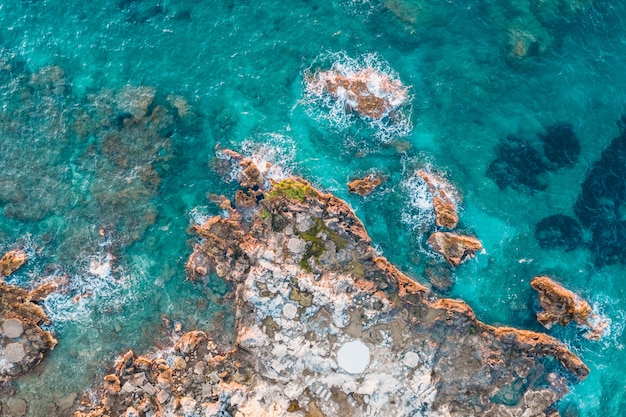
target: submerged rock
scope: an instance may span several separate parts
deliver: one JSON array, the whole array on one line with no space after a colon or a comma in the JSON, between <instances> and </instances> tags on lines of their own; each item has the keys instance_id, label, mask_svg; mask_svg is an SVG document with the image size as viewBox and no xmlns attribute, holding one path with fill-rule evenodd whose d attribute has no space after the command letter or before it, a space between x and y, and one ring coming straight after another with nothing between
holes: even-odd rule
<instances>
[{"instance_id":1,"label":"submerged rock","mask_svg":"<svg viewBox=\"0 0 626 417\"><path fill-rule=\"evenodd\" d=\"M489 165L486 175L493 180L502 191L509 187L532 194L538 191L544 191L547 187L547 183L544 176L549 167L548 162L536 148L532 144L528 139L512 135L508 135L506 139L501 141L496 145L495 152L495 158Z\"/></svg>"},{"instance_id":2,"label":"submerged rock","mask_svg":"<svg viewBox=\"0 0 626 417\"><path fill-rule=\"evenodd\" d=\"M626 264L626 247L623 243L626 239L626 221L624 217L624 201L626 201L626 154L626 131L622 131L621 135L616 137L602 153L601 158L593 164L581 186L581 191L574 206L574 211L583 226L591 231L591 239L587 246L591 251L596 264L601 265L617 263Z\"/></svg>"},{"instance_id":3,"label":"submerged rock","mask_svg":"<svg viewBox=\"0 0 626 417\"><path fill-rule=\"evenodd\" d=\"M537 320L549 330L556 323L565 326L573 321L580 326L589 327L589 331L583 336L594 341L600 339L607 325L606 321L600 319L597 315L593 313L591 306L577 295L546 276L534 277L530 284L538 293L540 305L543 310L537 313Z\"/></svg>"},{"instance_id":4,"label":"submerged rock","mask_svg":"<svg viewBox=\"0 0 626 417\"><path fill-rule=\"evenodd\" d=\"M352 181L347 184L349 192L357 194L364 196L369 195L374 189L380 185L382 181L378 178L372 174L371 174L361 179L357 179Z\"/></svg>"},{"instance_id":5,"label":"submerged rock","mask_svg":"<svg viewBox=\"0 0 626 417\"><path fill-rule=\"evenodd\" d=\"M565 123L560 123L548 127L547 131L539 136L543 144L544 154L549 161L556 165L557 168L572 167L577 163L580 155L580 142L574 132L571 124Z\"/></svg>"},{"instance_id":6,"label":"submerged rock","mask_svg":"<svg viewBox=\"0 0 626 417\"><path fill-rule=\"evenodd\" d=\"M536 225L534 234L541 248L545 250L560 249L567 251L571 251L583 245L584 243L581 227L575 219L569 216L558 214L544 218Z\"/></svg>"},{"instance_id":7,"label":"submerged rock","mask_svg":"<svg viewBox=\"0 0 626 417\"><path fill-rule=\"evenodd\" d=\"M299 177L274 183L259 202L253 219L231 211L227 217L219 216L194 229L202 239L195 247L186 269L191 279L209 279L197 273L198 265L223 277L234 286L231 296L237 306L236 345L229 351L220 351L207 334L196 332L183 336L177 345L187 367L175 367L172 350L159 353L149 366L141 369L133 352L128 352L116 367L115 374L106 378L121 390L115 395L109 389L100 402L77 411L75 417L124 414L131 406L138 411L153 409L159 415L178 415L216 415L244 417L297 415L301 416L402 416L411 415L464 417L470 415L544 415L566 391L565 376L585 378L589 370L565 345L545 334L504 327L492 327L477 320L471 308L461 301L437 298L377 254L362 224L344 201L319 191ZM305 247L294 251L294 236L305 242ZM358 353L355 364L346 354ZM557 361L545 361L545 357L554 357Z\"/></svg>"},{"instance_id":8,"label":"submerged rock","mask_svg":"<svg viewBox=\"0 0 626 417\"><path fill-rule=\"evenodd\" d=\"M482 245L480 241L474 237L448 232L435 232L428 238L427 242L434 250L441 254L450 265L457 266L465 261L474 257L476 252L482 249Z\"/></svg>"}]
</instances>

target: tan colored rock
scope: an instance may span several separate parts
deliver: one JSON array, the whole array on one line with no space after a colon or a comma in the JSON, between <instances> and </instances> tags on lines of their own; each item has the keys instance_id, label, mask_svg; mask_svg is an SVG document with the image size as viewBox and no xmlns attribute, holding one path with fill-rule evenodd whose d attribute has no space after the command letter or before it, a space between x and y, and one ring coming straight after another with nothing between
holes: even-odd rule
<instances>
[{"instance_id":1,"label":"tan colored rock","mask_svg":"<svg viewBox=\"0 0 626 417\"><path fill-rule=\"evenodd\" d=\"M244 158L244 159L238 163L242 170L239 174L238 179L242 187L249 188L264 189L264 181L261 175L261 172L257 166L248 158Z\"/></svg>"},{"instance_id":2,"label":"tan colored rock","mask_svg":"<svg viewBox=\"0 0 626 417\"><path fill-rule=\"evenodd\" d=\"M9 276L18 269L26 262L28 258L25 252L21 250L14 250L5 254L0 260L0 276Z\"/></svg>"},{"instance_id":3,"label":"tan colored rock","mask_svg":"<svg viewBox=\"0 0 626 417\"><path fill-rule=\"evenodd\" d=\"M7 412L10 417L20 417L26 415L28 407L26 402L23 398L14 397L7 400Z\"/></svg>"},{"instance_id":4,"label":"tan colored rock","mask_svg":"<svg viewBox=\"0 0 626 417\"><path fill-rule=\"evenodd\" d=\"M451 229L455 228L459 220L455 204L450 195L453 191L452 187L446 180L431 173L421 170L417 171L417 173L426 183L432 198L435 215L435 219L437 226L444 227Z\"/></svg>"},{"instance_id":5,"label":"tan colored rock","mask_svg":"<svg viewBox=\"0 0 626 417\"><path fill-rule=\"evenodd\" d=\"M442 255L449 264L456 267L468 259L474 257L476 252L482 249L482 245L480 241L474 237L448 232L435 232L428 238L427 242L434 250Z\"/></svg>"},{"instance_id":6,"label":"tan colored rock","mask_svg":"<svg viewBox=\"0 0 626 417\"><path fill-rule=\"evenodd\" d=\"M179 356L175 356L173 360L173 366L175 370L181 371L186 369L187 368L187 364L185 360L181 357Z\"/></svg>"},{"instance_id":7,"label":"tan colored rock","mask_svg":"<svg viewBox=\"0 0 626 417\"><path fill-rule=\"evenodd\" d=\"M540 305L543 310L537 313L537 320L549 330L556 323L565 326L573 321L580 326L587 326L590 330L584 336L589 339L594 340L600 339L607 325L606 321L602 320L595 314L594 314L590 305L573 292L565 288L547 276L538 276L533 279L530 284L538 293L539 297Z\"/></svg>"},{"instance_id":8,"label":"tan colored rock","mask_svg":"<svg viewBox=\"0 0 626 417\"><path fill-rule=\"evenodd\" d=\"M119 378L114 374L109 374L104 377L104 384L105 388L108 392L112 394L116 394L120 392L121 388L121 384Z\"/></svg>"},{"instance_id":9,"label":"tan colored rock","mask_svg":"<svg viewBox=\"0 0 626 417\"><path fill-rule=\"evenodd\" d=\"M372 174L371 174L361 179L357 179L352 181L347 184L349 192L358 194L362 196L369 195L374 189L380 185L382 181L378 178Z\"/></svg>"},{"instance_id":10,"label":"tan colored rock","mask_svg":"<svg viewBox=\"0 0 626 417\"><path fill-rule=\"evenodd\" d=\"M363 116L374 119L379 119L387 115L391 111L405 104L408 100L408 89L400 81L372 68L367 68L348 74L343 74L337 70L321 71L307 78L307 91L312 94L320 96L326 92L335 98L345 99L349 109L358 113Z\"/></svg>"},{"instance_id":11,"label":"tan colored rock","mask_svg":"<svg viewBox=\"0 0 626 417\"><path fill-rule=\"evenodd\" d=\"M205 332L199 331L193 331L183 334L176 344L174 349L184 354L188 354L195 350L198 345L204 341L209 340Z\"/></svg>"}]
</instances>

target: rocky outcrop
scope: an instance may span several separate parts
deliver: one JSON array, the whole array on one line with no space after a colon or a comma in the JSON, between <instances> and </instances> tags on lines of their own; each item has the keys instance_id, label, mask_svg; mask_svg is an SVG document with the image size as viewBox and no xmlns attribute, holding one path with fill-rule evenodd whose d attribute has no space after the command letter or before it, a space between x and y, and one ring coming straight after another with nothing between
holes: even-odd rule
<instances>
[{"instance_id":1,"label":"rocky outcrop","mask_svg":"<svg viewBox=\"0 0 626 417\"><path fill-rule=\"evenodd\" d=\"M473 237L450 232L435 232L428 238L427 242L434 250L441 254L450 265L457 266L466 260L472 258L476 252L482 249L482 245L480 241Z\"/></svg>"},{"instance_id":2,"label":"rocky outcrop","mask_svg":"<svg viewBox=\"0 0 626 417\"><path fill-rule=\"evenodd\" d=\"M60 277L47 282L30 291L16 286L7 284L0 277L0 385L20 375L26 373L39 364L45 355L56 345L57 341L49 331L43 330L41 326L50 324L50 320L41 307L34 303L42 300L51 293L58 290L66 283L66 279ZM14 250L5 254L0 260L0 275L7 276L15 271L25 263L27 259L26 253L20 250Z\"/></svg>"},{"instance_id":3,"label":"rocky outcrop","mask_svg":"<svg viewBox=\"0 0 626 417\"><path fill-rule=\"evenodd\" d=\"M0 383L8 381L29 371L42 361L45 355L56 345L57 341L49 331L43 330L41 326L50 324L50 320L40 306L34 303L43 298L63 284L60 279L53 284L49 283L32 291L26 289L0 282Z\"/></svg>"},{"instance_id":4,"label":"rocky outcrop","mask_svg":"<svg viewBox=\"0 0 626 417\"><path fill-rule=\"evenodd\" d=\"M344 100L349 110L356 112L361 115L373 119L380 119L386 116L393 110L405 104L408 100L408 89L398 80L385 73L372 68L365 68L347 73L337 70L320 71L307 78L307 91L318 96L329 94L335 99Z\"/></svg>"},{"instance_id":5,"label":"rocky outcrop","mask_svg":"<svg viewBox=\"0 0 626 417\"><path fill-rule=\"evenodd\" d=\"M186 265L190 279L210 281L215 273L233 285L232 296L237 308L237 339L232 351L220 351L205 332L197 331L184 335L173 349L148 358L128 352L105 379L102 401L76 412L75 417L114 415L195 415L243 417L272 416L455 416L544 416L566 391L566 377L584 378L590 370L558 340L544 334L510 328L497 328L478 321L469 306L461 301L437 298L421 285L406 276L375 251L363 225L344 201L319 191L300 178L293 177L272 184L261 196L251 217L229 206L225 216L216 216L194 230L200 239Z\"/></svg>"},{"instance_id":6,"label":"rocky outcrop","mask_svg":"<svg viewBox=\"0 0 626 417\"><path fill-rule=\"evenodd\" d=\"M6 253L0 260L0 276L9 276L23 265L27 260L27 256L25 252L21 250L13 250Z\"/></svg>"},{"instance_id":7,"label":"rocky outcrop","mask_svg":"<svg viewBox=\"0 0 626 417\"><path fill-rule=\"evenodd\" d=\"M565 326L573 321L580 326L588 327L589 331L583 336L594 341L600 339L607 325L606 321L600 319L593 311L589 303L581 299L578 295L562 286L548 277L544 276L538 276L533 279L530 284L538 293L540 305L543 310L537 313L537 320L549 330L556 323Z\"/></svg>"},{"instance_id":8,"label":"rocky outcrop","mask_svg":"<svg viewBox=\"0 0 626 417\"><path fill-rule=\"evenodd\" d=\"M349 192L365 196L369 195L375 188L379 186L382 182L379 178L372 174L371 174L361 179L357 179L352 181L347 184Z\"/></svg>"},{"instance_id":9,"label":"rocky outcrop","mask_svg":"<svg viewBox=\"0 0 626 417\"><path fill-rule=\"evenodd\" d=\"M427 184L429 192L432 196L433 205L435 214L435 221L437 226L453 229L457 226L459 220L456 208L456 205L451 197L452 191L451 186L444 179L422 170L417 171L417 173Z\"/></svg>"}]
</instances>

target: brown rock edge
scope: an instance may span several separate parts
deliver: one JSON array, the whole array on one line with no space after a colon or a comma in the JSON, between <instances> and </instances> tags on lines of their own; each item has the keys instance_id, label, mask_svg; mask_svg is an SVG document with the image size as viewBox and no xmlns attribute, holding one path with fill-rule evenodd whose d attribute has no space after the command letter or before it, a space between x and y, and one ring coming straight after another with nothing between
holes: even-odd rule
<instances>
[{"instance_id":1,"label":"brown rock edge","mask_svg":"<svg viewBox=\"0 0 626 417\"><path fill-rule=\"evenodd\" d=\"M537 313L537 320L549 330L555 322L564 327L572 321L581 326L589 327L589 331L583 336L591 340L599 340L608 323L604 320L600 320L596 314L594 314L590 305L573 292L565 288L547 276L538 276L533 279L530 284L538 293L541 307L544 310Z\"/></svg>"},{"instance_id":2,"label":"brown rock edge","mask_svg":"<svg viewBox=\"0 0 626 417\"><path fill-rule=\"evenodd\" d=\"M258 202L256 214L250 219L231 207L227 217L217 216L193 230L203 239L195 247L186 267L190 279L209 280L212 272L232 283L237 312L237 340L232 351L219 351L208 335L200 331L190 332L178 341L169 360L135 355L131 350L120 360L112 374L106 376L100 404L85 404L75 417L117 416L212 415L240 417L265 416L403 415L452 416L557 416L553 404L567 392L566 380L584 379L590 371L564 344L545 334L512 328L491 326L478 321L470 307L462 301L438 298L377 254L362 224L346 203L330 194L322 193L300 178L293 177L273 184ZM335 362L337 348L354 339L362 341L371 351L370 363L363 374L352 375ZM374 393L365 391L375 385Z\"/></svg>"}]
</instances>

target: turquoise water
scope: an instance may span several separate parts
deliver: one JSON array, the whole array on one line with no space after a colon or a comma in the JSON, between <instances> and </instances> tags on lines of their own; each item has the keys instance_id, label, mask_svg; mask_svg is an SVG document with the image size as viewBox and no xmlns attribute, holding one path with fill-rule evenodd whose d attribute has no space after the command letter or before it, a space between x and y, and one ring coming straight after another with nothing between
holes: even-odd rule
<instances>
[{"instance_id":1,"label":"turquoise water","mask_svg":"<svg viewBox=\"0 0 626 417\"><path fill-rule=\"evenodd\" d=\"M536 298L528 283L535 274L550 274L591 301L611 323L607 335L599 342L587 341L576 328L554 329L549 332L567 343L593 370L560 404L563 416L620 416L626 414L623 323L626 310L623 260L603 259L583 245L570 250L541 248L535 238L535 226L545 217L560 213L576 219L575 205L589 170L620 131L617 124L626 102L625 3L595 0L501 1L442 2L433 0L231 1L213 2L120 0L112 2L42 1L13 0L0 5L0 102L2 106L0 137L0 250L25 247L32 259L11 281L29 286L63 273L70 277L70 289L46 302L59 343L37 373L16 381L17 395L27 398L32 416L46 415L47 404L65 395L86 389L118 353L128 348L143 351L168 344L174 327L220 329L232 325L232 307L220 300L225 287L202 288L184 280L184 264L193 246L188 225L218 211L206 198L206 193L230 193L235 188L210 169L216 145L263 150L279 163L348 201L363 220L379 250L420 282L424 268L437 261L425 247L423 231L432 220L420 209L412 171L425 166L444 174L462 195L460 229L478 235L486 251L451 274L454 285L447 295L465 299L483 321L542 330L534 318ZM410 87L411 103L403 107L405 125L377 126L347 115L331 118L327 106L304 96L304 74L339 63L379 66ZM558 168L545 162L539 135L556 123L569 123L580 142L580 155L572 166ZM379 191L364 199L347 193L345 181L375 170L388 178ZM511 149L523 142L525 153L510 153L503 173L514 173L518 157L519 176L486 175L499 149ZM607 219L606 227L621 228L620 216ZM581 232L586 243L594 239L590 225ZM621 167L611 167L618 182L626 179ZM614 202L618 215L625 198L619 194ZM233 335L216 331L225 344ZM137 114L144 117L138 125L129 121ZM129 101L143 98L144 106Z\"/></svg>"}]
</instances>

